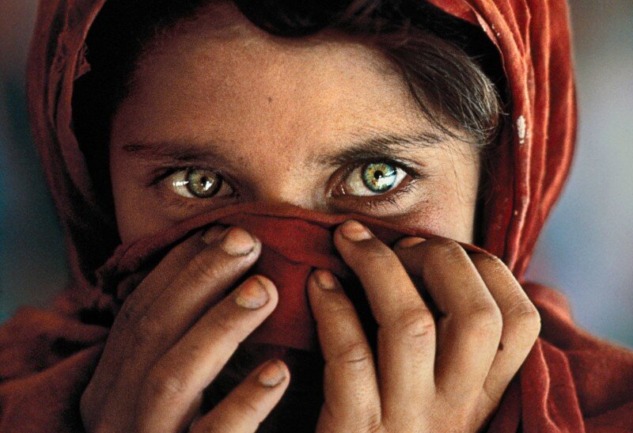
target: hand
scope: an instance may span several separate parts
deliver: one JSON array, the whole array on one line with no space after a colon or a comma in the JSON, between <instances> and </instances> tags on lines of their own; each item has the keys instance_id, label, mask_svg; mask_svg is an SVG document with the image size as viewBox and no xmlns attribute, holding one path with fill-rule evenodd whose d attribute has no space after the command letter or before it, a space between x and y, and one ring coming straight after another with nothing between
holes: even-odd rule
<instances>
[{"instance_id":1,"label":"hand","mask_svg":"<svg viewBox=\"0 0 633 433\"><path fill-rule=\"evenodd\" d=\"M253 432L278 402L288 385L289 371L282 361L269 361L257 369L206 415L196 417L204 390L214 379L241 342L273 311L277 303L277 292L272 282L261 275L250 277L225 299L221 298L257 259L261 250L260 242L241 228L230 228L223 232L218 228L213 228L203 235L196 235L174 248L143 281L125 302L116 319L96 371L81 399L81 416L88 433L129 433L232 432Z\"/></svg>"},{"instance_id":2,"label":"hand","mask_svg":"<svg viewBox=\"0 0 633 433\"><path fill-rule=\"evenodd\" d=\"M336 247L362 283L378 326L377 353L373 355L353 306L331 273L320 270L314 272L308 285L311 304L317 323L319 339L325 359L324 386L325 400L316 432L398 433L415 432L476 432L483 428L497 407L506 388L527 356L537 337L540 327L539 314L511 273L499 259L483 254L468 254L458 243L447 240L403 239L392 251L359 223L351 221L338 228L334 237ZM441 312L436 319L414 286L412 278L419 280Z\"/></svg>"}]
</instances>

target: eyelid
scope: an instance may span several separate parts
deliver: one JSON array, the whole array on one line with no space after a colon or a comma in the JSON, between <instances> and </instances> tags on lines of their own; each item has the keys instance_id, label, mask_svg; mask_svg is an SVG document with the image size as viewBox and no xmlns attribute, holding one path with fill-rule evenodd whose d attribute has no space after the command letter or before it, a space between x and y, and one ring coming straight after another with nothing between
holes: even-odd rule
<instances>
[{"instance_id":1,"label":"eyelid","mask_svg":"<svg viewBox=\"0 0 633 433\"><path fill-rule=\"evenodd\" d=\"M389 205L394 205L394 202L397 197L408 192L418 180L425 178L427 175L422 169L421 165L417 163L410 163L392 158L383 156L379 157L370 157L358 159L342 167L332 177L328 186L328 196L355 206L354 202L359 203L363 207L376 207L382 204ZM370 163L386 163L404 171L406 175L396 187L381 194L367 195L353 195L345 193L342 189L343 183L354 171Z\"/></svg>"},{"instance_id":2,"label":"eyelid","mask_svg":"<svg viewBox=\"0 0 633 433\"><path fill-rule=\"evenodd\" d=\"M157 188L166 198L178 200L183 203L197 203L207 202L211 200L215 201L235 197L237 189L235 183L221 170L200 165L184 164L182 166L174 165L159 167L152 171L150 178L149 187ZM208 197L197 197L190 192L186 195L176 192L173 187L173 183L170 184L169 179L180 172L185 175L190 171L195 170L208 171L212 172L221 179L222 183L219 192L225 188L230 188L230 194L220 194Z\"/></svg>"},{"instance_id":3,"label":"eyelid","mask_svg":"<svg viewBox=\"0 0 633 433\"><path fill-rule=\"evenodd\" d=\"M189 163L180 165L176 163L167 164L157 167L150 172L149 181L149 186L153 186L158 184L173 174L181 171L185 172L189 170L207 170L212 171L228 181L231 178L222 171L215 168L202 165L198 165ZM230 184L233 184L232 179Z\"/></svg>"},{"instance_id":4,"label":"eyelid","mask_svg":"<svg viewBox=\"0 0 633 433\"><path fill-rule=\"evenodd\" d=\"M338 212L356 212L381 217L393 216L404 213L411 205L411 201L409 197L413 197L418 191L416 186L419 179L411 178L400 183L398 187L383 194L374 196L354 196L348 195L336 197L333 207Z\"/></svg>"},{"instance_id":5,"label":"eyelid","mask_svg":"<svg viewBox=\"0 0 633 433\"><path fill-rule=\"evenodd\" d=\"M382 207L384 213L392 213L393 208L402 208L401 197L406 199L408 193L415 189L418 180L430 177L426 167L416 161L406 161L384 156L368 156L351 161L336 170L330 177L326 184L326 197L333 200L331 207L337 211L369 211L373 209L379 212ZM189 208L190 212L211 206L223 206L241 199L241 192L240 182L234 180L233 176L228 175L222 170L200 164L184 163L180 165L175 164L155 168L150 174L149 185L154 186L164 199L168 201L170 207L178 207ZM406 175L402 181L393 189L378 195L358 196L343 194L336 194L336 190L352 171L369 163L386 163L394 166L404 171ZM165 180L174 174L180 171L184 172L193 169L210 170L220 175L232 190L230 195L219 196L208 199L194 197L190 198L179 195L166 184Z\"/></svg>"}]
</instances>

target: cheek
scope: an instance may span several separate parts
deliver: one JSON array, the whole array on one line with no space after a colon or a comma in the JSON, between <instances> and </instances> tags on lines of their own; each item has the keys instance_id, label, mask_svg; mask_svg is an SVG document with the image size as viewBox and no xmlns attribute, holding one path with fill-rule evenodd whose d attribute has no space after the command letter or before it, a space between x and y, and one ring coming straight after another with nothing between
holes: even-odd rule
<instances>
[{"instance_id":1,"label":"cheek","mask_svg":"<svg viewBox=\"0 0 633 433\"><path fill-rule=\"evenodd\" d=\"M479 179L479 164L473 160L461 160L443 164L443 168L430 181L429 185L424 189L429 192L407 213L389 220L405 228L408 228L437 235L467 243L472 243L474 238Z\"/></svg>"},{"instance_id":2,"label":"cheek","mask_svg":"<svg viewBox=\"0 0 633 433\"><path fill-rule=\"evenodd\" d=\"M420 204L417 209L404 215L389 220L394 223L404 228L412 229L418 232L427 233L444 237L467 243L472 243L474 238L474 218L475 212L474 208L461 208L453 206L444 202L436 203L425 202Z\"/></svg>"},{"instance_id":3,"label":"cheek","mask_svg":"<svg viewBox=\"0 0 633 433\"><path fill-rule=\"evenodd\" d=\"M113 178L113 190L115 210L118 231L120 237L123 242L129 242L141 237L144 233L144 225L139 222L144 221L148 221L152 225L152 218L147 216L144 210L146 208L143 200L138 198L134 191L128 188L123 184L115 182Z\"/></svg>"},{"instance_id":4,"label":"cheek","mask_svg":"<svg viewBox=\"0 0 633 433\"><path fill-rule=\"evenodd\" d=\"M475 224L477 210L479 191L480 169L481 165L479 155L468 153L453 158L453 169L446 189L445 212L446 216L452 219L446 223L452 225L452 229L455 233L451 237L459 241L470 243L474 242Z\"/></svg>"},{"instance_id":5,"label":"cheek","mask_svg":"<svg viewBox=\"0 0 633 433\"><path fill-rule=\"evenodd\" d=\"M147 212L155 206L148 191L139 186L143 185L143 181L135 177L139 172L138 167L125 163L114 155L111 155L110 160L111 179L116 219L119 236L123 242L130 242L151 234L159 232L169 227L170 223L163 220L160 212Z\"/></svg>"}]
</instances>

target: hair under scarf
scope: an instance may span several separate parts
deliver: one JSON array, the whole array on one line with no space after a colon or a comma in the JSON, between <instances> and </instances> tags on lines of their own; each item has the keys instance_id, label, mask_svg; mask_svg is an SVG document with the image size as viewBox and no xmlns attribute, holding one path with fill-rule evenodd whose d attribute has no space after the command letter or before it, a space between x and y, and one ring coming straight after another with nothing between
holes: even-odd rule
<instances>
[{"instance_id":1,"label":"hair under scarf","mask_svg":"<svg viewBox=\"0 0 633 433\"><path fill-rule=\"evenodd\" d=\"M60 297L54 310L25 309L0 329L0 431L23 432L82 432L77 403L102 351L111 317L98 316L116 312L111 305L112 298L124 297L122 285L108 289L104 281L124 281L122 273L135 271L149 251L157 250L167 237L174 241L190 229L215 220L193 222L191 227L177 227L159 241L120 247L104 268L96 272L115 249L117 241L111 217L104 212L90 182L90 176L72 128L72 98L74 81L90 70L84 56L86 35L106 0L46 0L41 2L28 68L28 91L33 130L54 199L67 234L73 281L72 290ZM574 146L576 114L567 6L564 0L430 0L437 8L480 27L499 50L511 98L509 118L501 132L499 149L492 162L492 196L484 207L483 248L502 259L521 281L537 238L567 176ZM510 385L488 432L599 432L632 430L633 394L633 356L604 344L574 328L562 296L548 289L525 282L524 288L542 314L543 332L516 379ZM310 214L272 210L273 218L288 218L292 226L316 219ZM334 217L315 226L327 228L337 222ZM250 222L246 206L240 215ZM115 273L119 279L108 280Z\"/></svg>"},{"instance_id":2,"label":"hair under scarf","mask_svg":"<svg viewBox=\"0 0 633 433\"><path fill-rule=\"evenodd\" d=\"M567 7L565 1L479 0L431 0L433 4L445 12L481 27L499 49L506 75L511 101L510 119L501 133L501 145L492 164L492 197L484 206L483 248L504 260L518 278L523 277L538 236L568 174L575 140L576 110ZM92 23L105 1L52 0L41 3L28 68L28 93L35 140L40 150L55 202L68 233L73 275L78 281L85 281L113 250L111 219L100 207L91 184L90 176L72 128L72 94L74 80L90 70L85 58L85 39Z\"/></svg>"}]
</instances>

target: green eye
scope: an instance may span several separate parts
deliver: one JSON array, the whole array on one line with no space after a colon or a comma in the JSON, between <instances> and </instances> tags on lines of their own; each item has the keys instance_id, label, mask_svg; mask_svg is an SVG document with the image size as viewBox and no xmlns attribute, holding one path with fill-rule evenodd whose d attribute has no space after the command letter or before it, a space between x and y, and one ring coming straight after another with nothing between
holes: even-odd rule
<instances>
[{"instance_id":1,"label":"green eye","mask_svg":"<svg viewBox=\"0 0 633 433\"><path fill-rule=\"evenodd\" d=\"M196 197L201 198L206 198L211 197L216 194L222 184L222 179L217 174L208 170L192 169L187 171L186 179L187 179L186 187L189 192Z\"/></svg>"},{"instance_id":2,"label":"green eye","mask_svg":"<svg viewBox=\"0 0 633 433\"><path fill-rule=\"evenodd\" d=\"M377 162L371 162L355 168L348 174L342 186L345 195L356 196L370 196L383 194L397 187L406 178L407 174L403 169L394 164L379 161Z\"/></svg>"},{"instance_id":3,"label":"green eye","mask_svg":"<svg viewBox=\"0 0 633 433\"><path fill-rule=\"evenodd\" d=\"M365 186L371 191L375 193L382 193L387 191L395 185L397 180L397 168L387 163L368 163L362 169L362 180Z\"/></svg>"},{"instance_id":4,"label":"green eye","mask_svg":"<svg viewBox=\"0 0 633 433\"><path fill-rule=\"evenodd\" d=\"M191 168L184 170L179 170L170 176L171 186L176 193L184 197L204 199L214 197L220 195L228 195L220 191L228 188L230 194L230 188L225 183L222 177L217 173L211 170L196 168Z\"/></svg>"}]
</instances>

